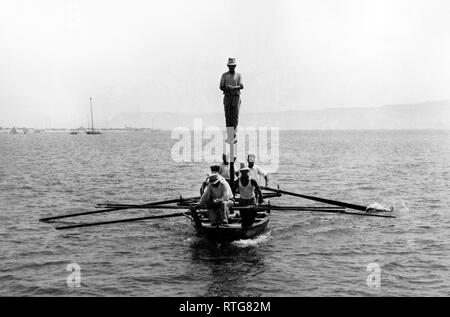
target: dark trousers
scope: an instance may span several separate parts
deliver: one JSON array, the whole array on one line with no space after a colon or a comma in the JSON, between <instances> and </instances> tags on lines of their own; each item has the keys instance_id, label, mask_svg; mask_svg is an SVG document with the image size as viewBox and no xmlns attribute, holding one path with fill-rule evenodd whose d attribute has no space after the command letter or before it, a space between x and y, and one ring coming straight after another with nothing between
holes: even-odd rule
<instances>
[{"instance_id":1,"label":"dark trousers","mask_svg":"<svg viewBox=\"0 0 450 317\"><path fill-rule=\"evenodd\" d=\"M243 207L252 205L255 206L256 206L256 199L254 196L253 198L247 199L240 198L239 202L239 206L243 206Z\"/></svg>"},{"instance_id":2,"label":"dark trousers","mask_svg":"<svg viewBox=\"0 0 450 317\"><path fill-rule=\"evenodd\" d=\"M235 129L238 125L239 114L240 106L241 102L240 95L225 95L224 98L224 106L226 123L226 127L235 127Z\"/></svg>"},{"instance_id":3,"label":"dark trousers","mask_svg":"<svg viewBox=\"0 0 450 317\"><path fill-rule=\"evenodd\" d=\"M240 210L240 212L242 227L245 227L250 226L254 223L257 213L255 209L250 209L248 210ZM243 199L241 198L239 202L239 206L244 206L242 207L248 206L248 207L252 206L256 206L256 198L247 199Z\"/></svg>"}]
</instances>

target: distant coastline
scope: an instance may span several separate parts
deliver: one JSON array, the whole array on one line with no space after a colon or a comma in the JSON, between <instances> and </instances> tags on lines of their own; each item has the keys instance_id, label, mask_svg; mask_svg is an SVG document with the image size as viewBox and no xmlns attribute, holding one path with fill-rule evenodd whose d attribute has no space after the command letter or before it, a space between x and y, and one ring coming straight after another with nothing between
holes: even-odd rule
<instances>
[{"instance_id":1,"label":"distant coastline","mask_svg":"<svg viewBox=\"0 0 450 317\"><path fill-rule=\"evenodd\" d=\"M330 108L319 110L289 111L253 113L241 112L239 126L244 127L278 127L282 130L384 130L396 129L407 130L450 129L450 100L411 104L389 105L385 106L364 108ZM110 127L129 125L137 127L147 127L151 126L168 130L178 127L192 127L194 120L199 118L207 126L223 127L223 114L218 112L206 114L198 113L189 114L185 113L120 113L106 123ZM244 105L241 109L245 109Z\"/></svg>"},{"instance_id":2,"label":"distant coastline","mask_svg":"<svg viewBox=\"0 0 450 317\"><path fill-rule=\"evenodd\" d=\"M450 100L443 100L411 104L388 105L375 107L343 108L329 108L318 110L284 111L274 112L245 112L245 105L242 106L239 127L277 127L281 130L445 130L450 129ZM203 128L210 127L222 127L224 123L224 116L222 112L210 113L138 112L124 112L117 114L110 119L98 122L97 128L101 130L133 131L148 130L171 130L178 127L192 128L194 120L199 119L203 122ZM62 123L59 128L50 128L46 127L40 128L49 131L68 130L73 128L64 128ZM10 130L13 126L0 128L0 130ZM27 129L36 130L33 126ZM15 128L21 129L21 124Z\"/></svg>"}]
</instances>

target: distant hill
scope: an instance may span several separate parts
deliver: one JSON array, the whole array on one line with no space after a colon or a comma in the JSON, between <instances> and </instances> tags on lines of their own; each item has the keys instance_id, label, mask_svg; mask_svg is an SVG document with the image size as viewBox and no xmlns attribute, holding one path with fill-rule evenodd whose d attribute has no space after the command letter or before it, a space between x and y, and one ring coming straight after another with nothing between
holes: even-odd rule
<instances>
[{"instance_id":1,"label":"distant hill","mask_svg":"<svg viewBox=\"0 0 450 317\"><path fill-rule=\"evenodd\" d=\"M264 126L268 127L273 126L286 130L309 129L450 129L450 100L410 104L389 105L377 107L355 108L333 108L311 111L290 111L255 113L241 112L239 125L247 127L251 126L258 127ZM120 113L107 122L108 128L122 128L126 126L140 128L171 129L182 126L192 128L194 119L202 118L204 127L213 126L224 127L224 113L216 113L203 114L197 113L191 114L179 113Z\"/></svg>"}]
</instances>

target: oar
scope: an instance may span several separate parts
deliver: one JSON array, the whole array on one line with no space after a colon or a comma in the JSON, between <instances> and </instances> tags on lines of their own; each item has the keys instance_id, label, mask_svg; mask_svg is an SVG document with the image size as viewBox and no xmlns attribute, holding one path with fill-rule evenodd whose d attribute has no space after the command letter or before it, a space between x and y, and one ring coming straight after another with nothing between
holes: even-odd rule
<instances>
[{"instance_id":1,"label":"oar","mask_svg":"<svg viewBox=\"0 0 450 317\"><path fill-rule=\"evenodd\" d=\"M323 206L325 207L310 206L312 207L306 206L284 206L268 205L270 206L266 209L281 210L322 210L345 211L345 209L341 207L331 207ZM258 208L261 207L260 205Z\"/></svg>"},{"instance_id":2,"label":"oar","mask_svg":"<svg viewBox=\"0 0 450 317\"><path fill-rule=\"evenodd\" d=\"M118 210L129 209L134 209L137 207L114 207L116 208L111 208L99 210L91 211L62 215L43 218L39 219L39 221L44 222L52 221L53 220L60 219L85 215L95 214L109 212ZM150 203L140 206L144 206L148 207L154 205L159 205L177 202L180 200L178 199L173 199L171 200L167 200Z\"/></svg>"},{"instance_id":3,"label":"oar","mask_svg":"<svg viewBox=\"0 0 450 317\"><path fill-rule=\"evenodd\" d=\"M333 205L344 207L346 208L353 209L361 211L376 211L385 212L389 210L381 209L374 209L364 206L349 203L338 201L323 198L307 195L300 194L286 191L273 188L269 187L260 187L263 189L284 194L303 198L320 202Z\"/></svg>"},{"instance_id":4,"label":"oar","mask_svg":"<svg viewBox=\"0 0 450 317\"><path fill-rule=\"evenodd\" d=\"M264 206L262 209L260 205L257 209L264 210L268 209L273 210L284 211L288 210L297 211L323 212L330 213L334 213L351 215L366 216L372 217L395 218L395 216L386 214L381 214L354 212L348 212L342 208L328 207L330 208L322 207L307 207L285 206Z\"/></svg>"},{"instance_id":5,"label":"oar","mask_svg":"<svg viewBox=\"0 0 450 317\"><path fill-rule=\"evenodd\" d=\"M183 212L179 212L177 213L162 215L151 216L141 217L131 218L116 220L99 222L87 223L78 224L74 225L70 225L57 227L54 229L59 230L61 230L77 228L84 227L102 225L130 222L146 220L152 219L169 218L187 215L187 213Z\"/></svg>"},{"instance_id":6,"label":"oar","mask_svg":"<svg viewBox=\"0 0 450 317\"><path fill-rule=\"evenodd\" d=\"M174 199L157 202L142 204L127 204L111 203L107 203L97 204L97 207L117 208L124 207L146 206L157 204L167 204L172 203L185 202L195 200L197 200L201 197L197 196L196 197L192 197L184 198L180 197L179 199Z\"/></svg>"}]
</instances>

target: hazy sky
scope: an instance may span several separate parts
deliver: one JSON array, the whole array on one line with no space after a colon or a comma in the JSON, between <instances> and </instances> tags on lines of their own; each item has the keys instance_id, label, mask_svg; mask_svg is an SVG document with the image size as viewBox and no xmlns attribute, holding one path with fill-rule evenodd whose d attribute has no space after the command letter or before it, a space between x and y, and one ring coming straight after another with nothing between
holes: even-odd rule
<instances>
[{"instance_id":1,"label":"hazy sky","mask_svg":"<svg viewBox=\"0 0 450 317\"><path fill-rule=\"evenodd\" d=\"M242 111L298 110L340 107L373 106L388 104L417 102L450 98L450 0L378 0L266 1L230 0L226 1L200 0L128 1L94 0L77 1L53 0L2 0L0 4L0 126L24 125L37 127L86 125L89 108L89 96L93 96L95 115L101 122L120 112L146 111L205 112L223 111L222 96L218 88L221 73L225 71L228 56L236 57L245 86L242 105Z\"/></svg>"}]
</instances>

